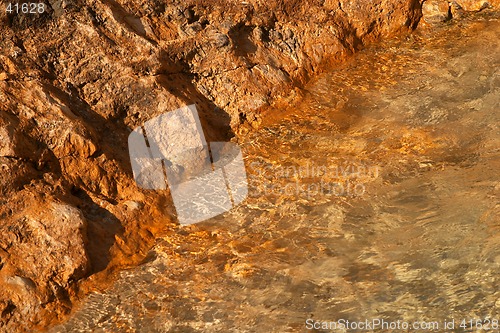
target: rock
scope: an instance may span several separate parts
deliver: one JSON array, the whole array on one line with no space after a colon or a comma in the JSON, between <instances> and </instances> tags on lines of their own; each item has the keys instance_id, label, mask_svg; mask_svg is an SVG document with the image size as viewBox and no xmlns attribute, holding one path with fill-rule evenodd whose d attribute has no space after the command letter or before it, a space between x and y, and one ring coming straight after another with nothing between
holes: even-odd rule
<instances>
[{"instance_id":1,"label":"rock","mask_svg":"<svg viewBox=\"0 0 500 333\"><path fill-rule=\"evenodd\" d=\"M456 2L463 10L468 11L479 11L488 7L489 7L492 2L491 0L457 0ZM493 0L494 3L495 0Z\"/></svg>"},{"instance_id":2,"label":"rock","mask_svg":"<svg viewBox=\"0 0 500 333\"><path fill-rule=\"evenodd\" d=\"M30 327L30 321L43 315L44 309L40 304L62 297L53 293L53 284L69 289L71 283L80 279L88 273L90 268L89 261L85 247L87 222L81 211L70 205L50 200L44 200L36 196L37 202L18 212L3 222L0 228L3 236L0 241L0 246L4 251L2 255L2 268L0 272L0 281L4 281L0 296L0 302L12 304L11 309L10 320L25 318L24 324L26 328Z\"/></svg>"},{"instance_id":3,"label":"rock","mask_svg":"<svg viewBox=\"0 0 500 333\"><path fill-rule=\"evenodd\" d=\"M230 40L228 36L226 34L220 33L216 33L213 38L214 44L214 46L220 48L226 46L230 44Z\"/></svg>"},{"instance_id":4,"label":"rock","mask_svg":"<svg viewBox=\"0 0 500 333\"><path fill-rule=\"evenodd\" d=\"M452 18L460 18L465 12L461 6L455 1L451 1L453 2L450 2L450 10Z\"/></svg>"},{"instance_id":5,"label":"rock","mask_svg":"<svg viewBox=\"0 0 500 333\"><path fill-rule=\"evenodd\" d=\"M5 117L1 117L0 120L0 156L15 156L14 146L15 148L14 139L14 129L11 125L7 123Z\"/></svg>"},{"instance_id":6,"label":"rock","mask_svg":"<svg viewBox=\"0 0 500 333\"><path fill-rule=\"evenodd\" d=\"M500 5L500 1L496 0L458 0L454 1L440 0L425 0L422 5L422 11L423 19L428 23L433 24L446 21L450 19L461 17L464 11L479 11L492 6L496 7Z\"/></svg>"},{"instance_id":7,"label":"rock","mask_svg":"<svg viewBox=\"0 0 500 333\"><path fill-rule=\"evenodd\" d=\"M252 32L253 38L255 40L258 42L262 42L261 43L265 41L266 32L265 31L262 27L258 26L254 28Z\"/></svg>"},{"instance_id":8,"label":"rock","mask_svg":"<svg viewBox=\"0 0 500 333\"><path fill-rule=\"evenodd\" d=\"M56 17L60 17L64 13L64 9L67 5L65 0L49 0L50 5L52 8L54 12L54 16Z\"/></svg>"},{"instance_id":9,"label":"rock","mask_svg":"<svg viewBox=\"0 0 500 333\"><path fill-rule=\"evenodd\" d=\"M428 23L434 23L443 22L451 19L451 15L450 6L447 0L426 0L422 5L422 11L423 19Z\"/></svg>"},{"instance_id":10,"label":"rock","mask_svg":"<svg viewBox=\"0 0 500 333\"><path fill-rule=\"evenodd\" d=\"M139 202L131 200L129 200L122 203L128 208L126 209L133 210L131 211L137 210L143 207L143 206L144 205Z\"/></svg>"},{"instance_id":11,"label":"rock","mask_svg":"<svg viewBox=\"0 0 500 333\"><path fill-rule=\"evenodd\" d=\"M36 288L36 286L32 279L18 276L14 276L9 278L5 281L9 284L19 286L23 288L27 291L30 291Z\"/></svg>"},{"instance_id":12,"label":"rock","mask_svg":"<svg viewBox=\"0 0 500 333\"><path fill-rule=\"evenodd\" d=\"M271 31L270 29L269 35L270 39L275 42L279 42L283 39L283 35L279 31L272 29Z\"/></svg>"}]
</instances>

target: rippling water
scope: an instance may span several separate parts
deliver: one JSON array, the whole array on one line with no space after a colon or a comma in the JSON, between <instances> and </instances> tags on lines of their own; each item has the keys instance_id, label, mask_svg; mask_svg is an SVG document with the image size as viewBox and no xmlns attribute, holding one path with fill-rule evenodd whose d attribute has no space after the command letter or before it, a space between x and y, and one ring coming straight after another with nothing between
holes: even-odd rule
<instances>
[{"instance_id":1,"label":"rippling water","mask_svg":"<svg viewBox=\"0 0 500 333\"><path fill-rule=\"evenodd\" d=\"M290 110L271 110L261 127L240 143L245 153L251 195L243 205L224 215L203 223L179 229L158 241L145 262L137 267L124 271L108 291L90 294L66 323L52 330L56 332L288 332L308 331L305 320L323 321L381 319L388 321L440 321L455 319L455 332L480 330L459 325L462 319L500 320L500 216L499 193L500 27L498 14L486 13L431 31L421 31L401 40L391 41L363 51L339 69L323 74L307 86L305 98Z\"/></svg>"}]
</instances>

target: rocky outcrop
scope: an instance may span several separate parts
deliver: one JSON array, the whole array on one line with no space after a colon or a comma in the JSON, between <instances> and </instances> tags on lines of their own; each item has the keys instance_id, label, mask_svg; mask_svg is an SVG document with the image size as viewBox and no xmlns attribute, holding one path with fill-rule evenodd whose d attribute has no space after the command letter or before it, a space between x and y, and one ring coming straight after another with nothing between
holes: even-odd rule
<instances>
[{"instance_id":1,"label":"rocky outcrop","mask_svg":"<svg viewBox=\"0 0 500 333\"><path fill-rule=\"evenodd\" d=\"M172 225L173 208L169 203L168 192L147 192L139 190L133 182L127 147L127 137L131 130L158 115L185 105L196 103L208 141L225 141L235 134L242 135L247 125L258 126L260 119L259 110L278 101L288 101L296 95L296 88L306 83L312 75L340 61L369 43L390 35L407 32L416 27L422 14L421 0L366 0L344 1L317 0L181 1L50 0L43 14L7 14L3 8L0 17L0 162L4 176L0 181L1 206L0 267L0 323L2 332L26 331L35 326L43 327L67 313L78 290L88 290L76 282L95 273L137 262L151 245L157 233ZM424 5L428 17L450 8L429 0ZM477 10L476 2L464 2L461 7Z\"/></svg>"},{"instance_id":2,"label":"rocky outcrop","mask_svg":"<svg viewBox=\"0 0 500 333\"><path fill-rule=\"evenodd\" d=\"M86 276L89 271L90 266L85 246L87 222L80 210L75 207L24 189L16 199L20 200L33 199L16 207L25 206L22 210L16 212L1 224L0 254L1 258L0 282L2 286L0 293L0 300L2 308L2 320L4 324L14 323L16 328L23 331L29 331L35 323L43 321L46 316L51 317L58 313L63 313L70 308L69 295L73 283ZM24 318L31 318L27 323Z\"/></svg>"}]
</instances>

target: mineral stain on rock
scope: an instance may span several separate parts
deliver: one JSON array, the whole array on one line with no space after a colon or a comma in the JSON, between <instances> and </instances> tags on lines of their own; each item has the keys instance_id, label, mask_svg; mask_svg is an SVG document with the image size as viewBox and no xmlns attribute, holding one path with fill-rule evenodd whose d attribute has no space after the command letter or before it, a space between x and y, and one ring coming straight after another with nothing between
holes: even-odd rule
<instances>
[{"instance_id":1,"label":"mineral stain on rock","mask_svg":"<svg viewBox=\"0 0 500 333\"><path fill-rule=\"evenodd\" d=\"M493 318L500 299L496 288L498 272L498 181L494 176L498 166L499 27L496 1L379 0L375 1L170 1L74 1L46 1L46 11L35 15L9 14L0 6L0 185L0 331L25 332L52 327L53 332L104 331L172 332L189 331L301 331L308 317L336 320L339 315L357 319L381 316L388 319L415 319L418 314L439 319L451 311L461 317ZM237 141L245 152L251 195L238 209L206 222L185 228L177 226L169 191L143 191L134 184L126 141L131 130L162 113L195 102L208 141ZM381 173L299 174L277 172L305 166L357 165L359 171L379 167ZM318 184L346 184L362 186L364 191L345 193Z\"/></svg>"}]
</instances>

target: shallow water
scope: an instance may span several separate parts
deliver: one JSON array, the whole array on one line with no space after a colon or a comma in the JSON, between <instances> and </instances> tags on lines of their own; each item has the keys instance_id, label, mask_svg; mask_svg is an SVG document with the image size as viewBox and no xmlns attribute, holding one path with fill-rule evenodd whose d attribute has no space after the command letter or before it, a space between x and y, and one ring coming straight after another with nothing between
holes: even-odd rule
<instances>
[{"instance_id":1,"label":"shallow water","mask_svg":"<svg viewBox=\"0 0 500 333\"><path fill-rule=\"evenodd\" d=\"M52 330L56 332L286 332L308 331L305 320L325 321L382 319L388 322L436 321L440 325L435 331L444 332L443 321L455 319L455 332L481 331L468 320L482 320L494 332L493 320L500 320L500 213L499 196L500 138L499 123L500 91L500 15L493 13L485 13L430 31L420 31L404 39L387 42L363 51L340 68L321 75L307 86L305 98L290 110L271 110L261 127L240 142L245 156L251 195L242 205L228 213L206 222L179 229L159 241L142 265L122 272L109 291L90 294L66 323ZM463 319L467 320L465 327L459 326Z\"/></svg>"}]
</instances>

